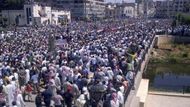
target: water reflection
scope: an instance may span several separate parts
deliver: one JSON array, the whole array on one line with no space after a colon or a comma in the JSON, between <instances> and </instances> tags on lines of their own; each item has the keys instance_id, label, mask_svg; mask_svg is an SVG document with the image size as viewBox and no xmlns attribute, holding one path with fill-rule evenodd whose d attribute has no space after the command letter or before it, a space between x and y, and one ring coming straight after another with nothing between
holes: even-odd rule
<instances>
[{"instance_id":1,"label":"water reflection","mask_svg":"<svg viewBox=\"0 0 190 107\"><path fill-rule=\"evenodd\" d=\"M183 91L185 87L185 91L186 90L190 88L190 64L149 64L146 72L145 73L144 77L150 79L150 88L153 89L160 90L160 89L164 90L177 91Z\"/></svg>"}]
</instances>

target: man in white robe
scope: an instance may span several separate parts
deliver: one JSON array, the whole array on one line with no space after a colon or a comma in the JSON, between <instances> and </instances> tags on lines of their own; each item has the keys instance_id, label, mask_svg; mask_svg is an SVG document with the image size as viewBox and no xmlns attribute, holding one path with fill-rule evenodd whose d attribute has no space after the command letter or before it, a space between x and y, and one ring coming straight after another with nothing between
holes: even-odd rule
<instances>
[{"instance_id":1,"label":"man in white robe","mask_svg":"<svg viewBox=\"0 0 190 107\"><path fill-rule=\"evenodd\" d=\"M17 107L25 107L25 103L23 99L22 93L19 89L18 94L16 99L18 100L16 101Z\"/></svg>"},{"instance_id":2,"label":"man in white robe","mask_svg":"<svg viewBox=\"0 0 190 107\"><path fill-rule=\"evenodd\" d=\"M26 74L26 82L27 84L30 80L30 70L28 69L25 70Z\"/></svg>"},{"instance_id":3,"label":"man in white robe","mask_svg":"<svg viewBox=\"0 0 190 107\"><path fill-rule=\"evenodd\" d=\"M12 103L14 100L15 86L8 81L8 83L7 81L8 85L6 85L5 89L6 91L8 101L8 105L11 106L12 106Z\"/></svg>"}]
</instances>

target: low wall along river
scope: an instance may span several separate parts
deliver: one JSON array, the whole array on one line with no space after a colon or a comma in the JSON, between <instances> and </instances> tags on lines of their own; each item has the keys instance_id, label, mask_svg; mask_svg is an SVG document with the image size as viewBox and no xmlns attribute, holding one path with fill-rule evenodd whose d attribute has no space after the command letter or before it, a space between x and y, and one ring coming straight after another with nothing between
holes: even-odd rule
<instances>
[{"instance_id":1,"label":"low wall along river","mask_svg":"<svg viewBox=\"0 0 190 107\"><path fill-rule=\"evenodd\" d=\"M187 65L183 65L177 64L179 65L173 64L164 64L164 66L160 66L160 64L156 65L154 65L153 69L149 70L150 69L149 67L153 65L149 64L148 65L151 56L152 50L155 48L153 47L158 47L158 48L164 44L169 44L178 43L189 44L190 42L190 37L186 37L167 35L156 35L154 39L153 40L152 44L149 49L146 55L145 54L145 58L141 65L140 70L140 72L138 72L136 77L135 80L135 85L136 89L135 90L131 90L128 98L126 102L125 107L139 107L140 105L140 101L136 94L139 88L139 85L142 78L142 76L147 78L150 80L150 85L151 87L149 89L152 88L160 88L159 85L163 85L159 83L167 83L171 85L168 89L166 87L166 90L171 89L169 88L175 89L177 90L182 89L183 91L179 91L184 93L183 87L190 83L190 77L184 73L180 74L174 74L175 70L169 69L171 68L170 67L175 69L175 67L180 68L176 70L183 70L183 68L190 68L190 66L188 67ZM164 73L158 74L161 73L157 70L161 68L161 70L169 71ZM151 85L155 85L158 87L152 87L153 86ZM171 83L177 83L172 85ZM179 84L182 84L182 86L179 86ZM187 81L188 82L183 82L183 81ZM190 71L186 71L189 72L190 75ZM181 80L182 82L182 83L180 82ZM157 72L159 73L154 73ZM177 81L179 82L174 82ZM174 91L176 90L172 90ZM148 70L150 71L147 71ZM145 76L144 75L145 73ZM173 88L174 87L176 88Z\"/></svg>"}]
</instances>

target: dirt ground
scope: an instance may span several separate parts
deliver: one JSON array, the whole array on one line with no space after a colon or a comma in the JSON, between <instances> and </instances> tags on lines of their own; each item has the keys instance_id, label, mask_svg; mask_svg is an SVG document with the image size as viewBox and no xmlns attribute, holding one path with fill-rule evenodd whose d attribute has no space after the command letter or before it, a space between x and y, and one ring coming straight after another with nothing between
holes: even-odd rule
<instances>
[{"instance_id":1,"label":"dirt ground","mask_svg":"<svg viewBox=\"0 0 190 107\"><path fill-rule=\"evenodd\" d=\"M165 60L167 60L173 58L177 60L180 60L181 63L181 61L183 62L190 63L190 44L164 44L158 47L159 48L154 48L151 54L152 59Z\"/></svg>"}]
</instances>

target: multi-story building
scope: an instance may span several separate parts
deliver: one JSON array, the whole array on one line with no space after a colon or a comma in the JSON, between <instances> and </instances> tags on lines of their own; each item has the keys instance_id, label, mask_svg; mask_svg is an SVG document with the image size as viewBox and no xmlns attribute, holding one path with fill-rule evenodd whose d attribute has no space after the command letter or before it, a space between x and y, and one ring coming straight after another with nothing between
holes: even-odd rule
<instances>
[{"instance_id":1,"label":"multi-story building","mask_svg":"<svg viewBox=\"0 0 190 107\"><path fill-rule=\"evenodd\" d=\"M52 6L47 6L41 5L37 3L32 3L30 4L25 4L23 10L2 10L1 13L2 17L6 18L8 20L8 24L16 24L21 26L26 25L41 25L54 24L56 25L68 22L72 21L71 20L71 15L69 11L59 10L55 10L50 7Z\"/></svg>"},{"instance_id":2,"label":"multi-story building","mask_svg":"<svg viewBox=\"0 0 190 107\"><path fill-rule=\"evenodd\" d=\"M126 3L124 6L124 12L123 10L124 14L123 12L124 16L128 17L132 17L136 18L138 14L138 10L136 9L138 9L137 5L138 7L137 3Z\"/></svg>"},{"instance_id":3,"label":"multi-story building","mask_svg":"<svg viewBox=\"0 0 190 107\"><path fill-rule=\"evenodd\" d=\"M67 9L71 11L71 14L72 18L93 18L98 17L96 18L101 18L105 17L105 4L104 0L56 0L56 7Z\"/></svg>"},{"instance_id":4,"label":"multi-story building","mask_svg":"<svg viewBox=\"0 0 190 107\"><path fill-rule=\"evenodd\" d=\"M107 4L106 9L106 17L109 18L119 18L132 17L136 18L137 16L137 3L121 3L123 4L117 3L119 4Z\"/></svg>"},{"instance_id":5,"label":"multi-story building","mask_svg":"<svg viewBox=\"0 0 190 107\"><path fill-rule=\"evenodd\" d=\"M114 18L115 16L115 11L116 5L110 3L106 5L105 10L105 17L108 18Z\"/></svg>"},{"instance_id":6,"label":"multi-story building","mask_svg":"<svg viewBox=\"0 0 190 107\"><path fill-rule=\"evenodd\" d=\"M165 1L156 1L155 6L156 11L155 12L155 16L158 17L164 18L173 17L178 13L189 13L190 11L190 0L167 0Z\"/></svg>"}]
</instances>

